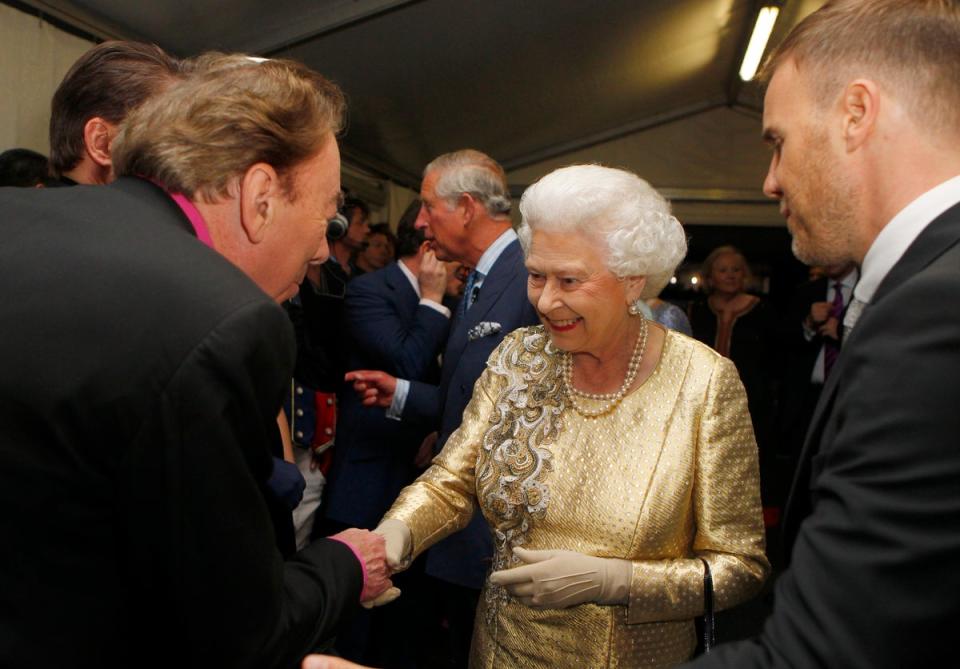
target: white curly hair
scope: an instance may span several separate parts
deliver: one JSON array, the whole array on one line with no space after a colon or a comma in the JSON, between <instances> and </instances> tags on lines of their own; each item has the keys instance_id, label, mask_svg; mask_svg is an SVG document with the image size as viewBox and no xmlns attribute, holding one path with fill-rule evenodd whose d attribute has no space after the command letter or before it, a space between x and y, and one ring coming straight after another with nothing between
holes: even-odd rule
<instances>
[{"instance_id":1,"label":"white curly hair","mask_svg":"<svg viewBox=\"0 0 960 669\"><path fill-rule=\"evenodd\" d=\"M645 276L646 282L641 298L654 297L663 289L686 254L687 248L686 236L680 223L670 212L670 205L649 183L629 171L592 164L570 166L558 169L541 178L524 192L519 207L522 218L518 233L525 254L529 254L533 230L581 232L605 245L606 266L617 277Z\"/></svg>"}]
</instances>

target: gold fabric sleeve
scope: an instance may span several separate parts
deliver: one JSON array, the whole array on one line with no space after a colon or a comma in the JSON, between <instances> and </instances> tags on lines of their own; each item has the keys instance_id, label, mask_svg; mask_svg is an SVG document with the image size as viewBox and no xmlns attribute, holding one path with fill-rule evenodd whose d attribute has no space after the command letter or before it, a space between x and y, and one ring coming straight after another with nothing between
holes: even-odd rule
<instances>
[{"instance_id":1,"label":"gold fabric sleeve","mask_svg":"<svg viewBox=\"0 0 960 669\"><path fill-rule=\"evenodd\" d=\"M402 521L410 529L412 540L411 558L415 558L425 550L442 539L466 526L472 517L476 502L475 478L478 453L483 436L489 427L487 418L492 412L493 399L501 382L486 369L476 383L472 397L465 411L461 425L450 437L429 468L410 485L404 488L384 517Z\"/></svg>"},{"instance_id":2,"label":"gold fabric sleeve","mask_svg":"<svg viewBox=\"0 0 960 669\"><path fill-rule=\"evenodd\" d=\"M769 573L769 563L765 555L764 532L759 491L759 471L756 445L744 390L735 366L727 359L718 356L703 397L685 396L680 401L703 403L696 444L692 450L694 478L691 504L694 524L693 556L675 559L634 561L628 615L629 624L659 621L688 619L704 613L702 557L710 564L714 585L714 602L717 610L730 607L756 594Z\"/></svg>"}]
</instances>

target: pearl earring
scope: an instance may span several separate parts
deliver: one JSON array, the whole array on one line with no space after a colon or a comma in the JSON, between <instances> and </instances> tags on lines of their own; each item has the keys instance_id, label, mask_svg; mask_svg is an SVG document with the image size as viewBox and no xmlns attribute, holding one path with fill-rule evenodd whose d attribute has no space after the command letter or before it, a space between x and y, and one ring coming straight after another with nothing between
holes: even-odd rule
<instances>
[{"instance_id":1,"label":"pearl earring","mask_svg":"<svg viewBox=\"0 0 960 669\"><path fill-rule=\"evenodd\" d=\"M641 300L639 299L630 304L628 308L628 313L633 316L637 316L642 314L643 310L641 306Z\"/></svg>"}]
</instances>

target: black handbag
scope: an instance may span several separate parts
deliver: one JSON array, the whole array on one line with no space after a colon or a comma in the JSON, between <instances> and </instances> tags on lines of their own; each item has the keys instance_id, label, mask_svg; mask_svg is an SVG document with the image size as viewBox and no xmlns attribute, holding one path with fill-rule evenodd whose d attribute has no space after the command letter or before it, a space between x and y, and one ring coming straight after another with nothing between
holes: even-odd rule
<instances>
[{"instance_id":1,"label":"black handbag","mask_svg":"<svg viewBox=\"0 0 960 669\"><path fill-rule=\"evenodd\" d=\"M704 654L708 654L716 643L716 631L714 611L713 586L713 581L711 571L709 565L705 559L701 558L700 559L704 566L703 588L704 596L704 605L703 628L702 645Z\"/></svg>"}]
</instances>

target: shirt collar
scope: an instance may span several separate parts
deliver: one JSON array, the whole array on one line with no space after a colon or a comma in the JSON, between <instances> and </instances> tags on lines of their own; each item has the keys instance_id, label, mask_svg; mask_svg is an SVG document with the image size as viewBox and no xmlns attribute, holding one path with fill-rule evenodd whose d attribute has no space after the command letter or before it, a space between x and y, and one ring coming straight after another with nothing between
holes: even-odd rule
<instances>
[{"instance_id":1,"label":"shirt collar","mask_svg":"<svg viewBox=\"0 0 960 669\"><path fill-rule=\"evenodd\" d=\"M902 209L880 232L870 247L864 259L861 271L861 278L856 286L854 294L860 302L869 303L881 282L914 241L932 221L949 208L960 201L960 174L946 181L926 192Z\"/></svg>"},{"instance_id":2,"label":"shirt collar","mask_svg":"<svg viewBox=\"0 0 960 669\"><path fill-rule=\"evenodd\" d=\"M857 284L860 275L858 270L855 266L851 271L846 274L839 282L843 288L853 290ZM833 285L838 282L834 280L830 280Z\"/></svg>"},{"instance_id":3,"label":"shirt collar","mask_svg":"<svg viewBox=\"0 0 960 669\"><path fill-rule=\"evenodd\" d=\"M169 197L175 202L187 218L193 228L198 239L203 243L210 248L215 249L212 238L205 220L200 212L196 207L184 194L171 192L166 186L159 181L150 177L149 181L166 192Z\"/></svg>"},{"instance_id":4,"label":"shirt collar","mask_svg":"<svg viewBox=\"0 0 960 669\"><path fill-rule=\"evenodd\" d=\"M215 248L206 223L202 215L193 203L184 195L180 193L173 193L167 192L187 217L193 227L198 239L207 246L211 248Z\"/></svg>"},{"instance_id":5,"label":"shirt collar","mask_svg":"<svg viewBox=\"0 0 960 669\"><path fill-rule=\"evenodd\" d=\"M484 251L474 269L484 277L488 274L499 257L507 246L517 239L517 234L512 228L508 228Z\"/></svg>"},{"instance_id":6,"label":"shirt collar","mask_svg":"<svg viewBox=\"0 0 960 669\"><path fill-rule=\"evenodd\" d=\"M422 297L421 296L418 279L407 266L403 262L398 260L397 264L402 272L413 288L418 298Z\"/></svg>"}]
</instances>

